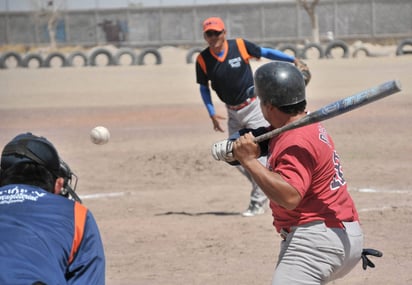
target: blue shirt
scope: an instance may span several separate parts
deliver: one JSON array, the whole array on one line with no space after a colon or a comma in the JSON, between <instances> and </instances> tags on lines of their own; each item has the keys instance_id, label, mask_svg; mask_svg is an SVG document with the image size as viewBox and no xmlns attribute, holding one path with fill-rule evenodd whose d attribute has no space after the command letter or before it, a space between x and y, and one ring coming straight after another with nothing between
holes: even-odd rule
<instances>
[{"instance_id":1,"label":"blue shirt","mask_svg":"<svg viewBox=\"0 0 412 285\"><path fill-rule=\"evenodd\" d=\"M0 188L0 284L26 285L39 281L49 285L60 284L105 284L105 259L103 247L99 231L92 213L83 207L87 212L83 230L83 237L80 241L78 249L71 262L69 262L73 244L75 229L75 202L64 197L47 192L40 188L27 185L7 185Z\"/></svg>"}]
</instances>

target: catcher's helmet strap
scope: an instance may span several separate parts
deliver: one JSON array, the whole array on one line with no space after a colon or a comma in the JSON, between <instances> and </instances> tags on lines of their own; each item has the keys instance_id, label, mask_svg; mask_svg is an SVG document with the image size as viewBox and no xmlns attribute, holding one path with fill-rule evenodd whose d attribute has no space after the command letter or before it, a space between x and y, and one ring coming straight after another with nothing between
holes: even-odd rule
<instances>
[{"instance_id":1,"label":"catcher's helmet strap","mask_svg":"<svg viewBox=\"0 0 412 285\"><path fill-rule=\"evenodd\" d=\"M62 190L62 191L61 195L67 198L70 198L70 196L73 200L78 202L82 204L82 200L81 199L73 189L67 184Z\"/></svg>"},{"instance_id":2,"label":"catcher's helmet strap","mask_svg":"<svg viewBox=\"0 0 412 285\"><path fill-rule=\"evenodd\" d=\"M26 147L28 142L30 141L21 139L17 144L7 145L3 151L2 156L14 155L24 157L22 158L27 158L43 166L46 166L45 162L42 160L36 155Z\"/></svg>"}]
</instances>

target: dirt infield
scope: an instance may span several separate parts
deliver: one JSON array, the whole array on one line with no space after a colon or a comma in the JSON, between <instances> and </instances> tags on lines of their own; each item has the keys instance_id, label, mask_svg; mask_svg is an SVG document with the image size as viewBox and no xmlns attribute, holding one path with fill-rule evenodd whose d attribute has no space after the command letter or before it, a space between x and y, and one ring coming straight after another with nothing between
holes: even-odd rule
<instances>
[{"instance_id":1,"label":"dirt infield","mask_svg":"<svg viewBox=\"0 0 412 285\"><path fill-rule=\"evenodd\" d=\"M225 138L226 134L213 132L211 122L203 105L195 82L194 65L184 63L185 50L169 49L162 65L34 69L12 69L0 71L0 147L18 133L28 131L48 137L60 151L61 155L80 178L77 191L92 211L100 227L107 258L107 285L208 284L269 284L278 253L280 240L273 227L271 213L251 218L242 218L239 213L248 205L250 187L243 176L227 164L214 161L210 154L210 147L213 142ZM312 71L313 78L308 90L309 109L314 110L328 103L390 80L399 79L404 87L402 92L327 121L324 124L334 140L342 161L350 191L359 210L365 234L365 245L382 251L385 255L381 259L373 258L377 268L363 271L360 265L345 278L331 284L412 284L412 248L409 237L412 233L412 179L411 172L412 150L411 112L412 106L412 81L410 77L412 57L387 57L322 60L313 59L307 61ZM112 139L107 145L95 146L89 141L89 131L98 124L110 128ZM214 97L219 112L225 114L224 106ZM252 62L255 68L266 61Z\"/></svg>"}]
</instances>

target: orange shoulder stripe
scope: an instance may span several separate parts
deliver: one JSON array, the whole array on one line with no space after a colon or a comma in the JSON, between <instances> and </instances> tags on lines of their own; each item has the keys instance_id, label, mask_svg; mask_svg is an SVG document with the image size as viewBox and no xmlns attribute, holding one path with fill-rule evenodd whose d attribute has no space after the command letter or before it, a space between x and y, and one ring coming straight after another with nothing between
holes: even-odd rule
<instances>
[{"instance_id":1,"label":"orange shoulder stripe","mask_svg":"<svg viewBox=\"0 0 412 285\"><path fill-rule=\"evenodd\" d=\"M207 75L207 71L205 62L202 56L202 55L199 54L197 58L197 61L199 64L204 73Z\"/></svg>"},{"instance_id":2,"label":"orange shoulder stripe","mask_svg":"<svg viewBox=\"0 0 412 285\"><path fill-rule=\"evenodd\" d=\"M87 214L87 208L78 202L75 202L74 207L74 234L72 246L68 262L69 262L69 264L73 261L75 254L76 254L81 242L83 237Z\"/></svg>"},{"instance_id":3,"label":"orange shoulder stripe","mask_svg":"<svg viewBox=\"0 0 412 285\"><path fill-rule=\"evenodd\" d=\"M246 63L250 63L249 62L250 55L248 53L244 42L243 39L239 38L236 38L236 42L240 53L243 59Z\"/></svg>"}]
</instances>

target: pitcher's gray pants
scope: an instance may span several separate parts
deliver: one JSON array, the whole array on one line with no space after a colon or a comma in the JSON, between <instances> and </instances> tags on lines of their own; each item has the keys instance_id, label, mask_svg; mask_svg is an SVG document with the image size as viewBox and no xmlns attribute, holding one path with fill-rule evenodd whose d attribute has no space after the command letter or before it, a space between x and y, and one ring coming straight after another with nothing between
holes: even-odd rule
<instances>
[{"instance_id":1,"label":"pitcher's gray pants","mask_svg":"<svg viewBox=\"0 0 412 285\"><path fill-rule=\"evenodd\" d=\"M251 104L237 111L227 109L228 113L228 126L229 136L237 132L241 129L247 128L254 129L261 127L269 126L269 124L264 118L260 108L260 102L258 97ZM245 169L241 166L236 166L239 170L250 182L252 186L251 195L251 200L262 204L266 202L267 198L263 191L260 188ZM267 157L260 157L259 160L265 167L266 165Z\"/></svg>"}]
</instances>

